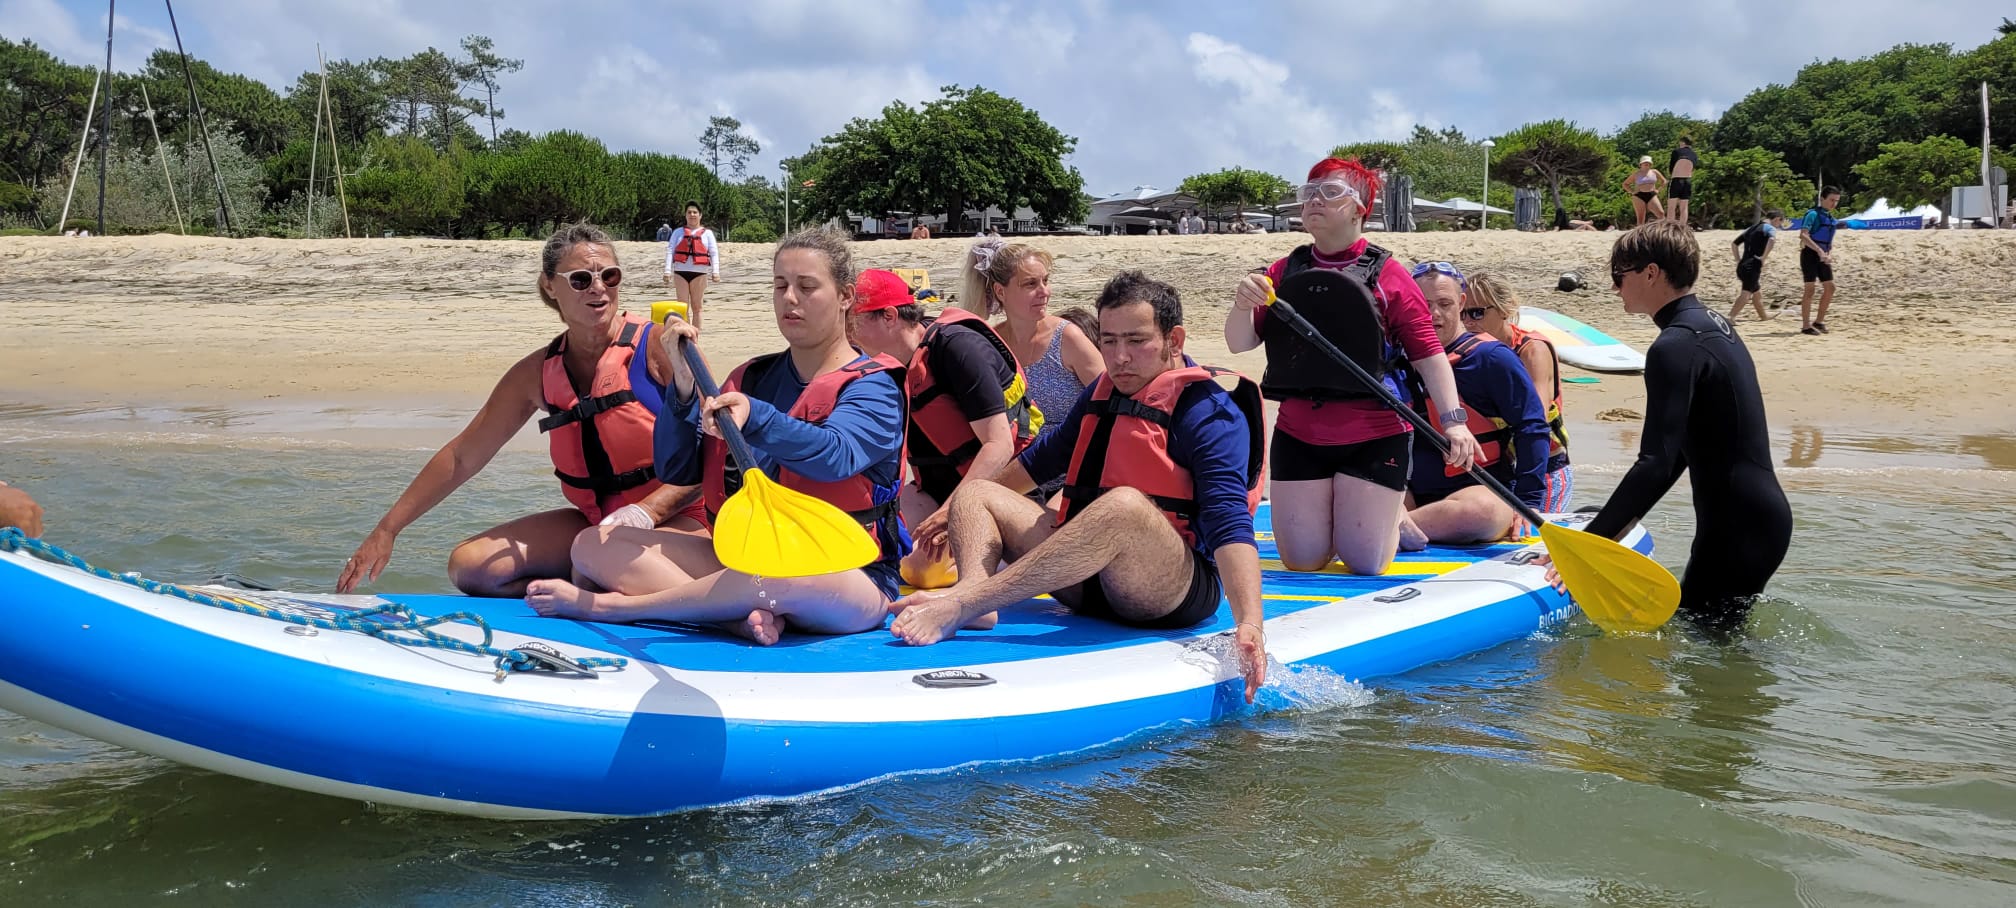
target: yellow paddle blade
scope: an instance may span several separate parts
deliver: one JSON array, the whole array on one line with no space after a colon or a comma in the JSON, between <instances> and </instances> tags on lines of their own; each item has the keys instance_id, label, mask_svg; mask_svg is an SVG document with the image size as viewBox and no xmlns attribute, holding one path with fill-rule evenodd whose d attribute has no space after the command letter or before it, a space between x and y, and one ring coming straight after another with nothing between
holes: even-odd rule
<instances>
[{"instance_id":1,"label":"yellow paddle blade","mask_svg":"<svg viewBox=\"0 0 2016 908\"><path fill-rule=\"evenodd\" d=\"M1646 633L1664 625L1675 614L1680 598L1680 587L1672 573L1643 554L1610 539L1553 524L1541 524L1540 535L1559 574L1578 606L1596 624L1609 633Z\"/></svg>"},{"instance_id":2,"label":"yellow paddle blade","mask_svg":"<svg viewBox=\"0 0 2016 908\"><path fill-rule=\"evenodd\" d=\"M880 547L859 522L835 506L821 499L777 485L759 470L744 471L742 488L725 502L714 523L714 552L725 567L752 576L807 577L861 568L880 557Z\"/></svg>"}]
</instances>

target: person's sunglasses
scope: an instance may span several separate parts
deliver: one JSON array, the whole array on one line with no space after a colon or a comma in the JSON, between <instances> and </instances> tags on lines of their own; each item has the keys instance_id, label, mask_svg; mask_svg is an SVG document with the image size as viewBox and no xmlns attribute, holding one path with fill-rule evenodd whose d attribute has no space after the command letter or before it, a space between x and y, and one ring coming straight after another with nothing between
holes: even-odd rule
<instances>
[{"instance_id":1,"label":"person's sunglasses","mask_svg":"<svg viewBox=\"0 0 2016 908\"><path fill-rule=\"evenodd\" d=\"M1649 266L1650 262L1632 268L1621 270L1613 269L1611 273L1613 278L1613 289L1621 289L1622 284L1625 276L1642 271Z\"/></svg>"},{"instance_id":2,"label":"person's sunglasses","mask_svg":"<svg viewBox=\"0 0 2016 908\"><path fill-rule=\"evenodd\" d=\"M1417 278L1421 277L1432 272L1441 274L1451 277L1459 282L1459 286L1467 292L1467 277L1452 263L1444 261L1436 262L1424 262L1416 264L1411 270L1411 276Z\"/></svg>"},{"instance_id":3,"label":"person's sunglasses","mask_svg":"<svg viewBox=\"0 0 2016 908\"><path fill-rule=\"evenodd\" d=\"M1326 180L1302 184L1296 189L1297 202L1305 203L1318 198L1326 202L1335 202L1347 197L1362 200L1358 190L1347 183L1335 180Z\"/></svg>"},{"instance_id":4,"label":"person's sunglasses","mask_svg":"<svg viewBox=\"0 0 2016 908\"><path fill-rule=\"evenodd\" d=\"M1464 320L1473 321L1481 320L1485 315L1487 311L1487 307L1474 307L1461 310L1460 315Z\"/></svg>"},{"instance_id":5,"label":"person's sunglasses","mask_svg":"<svg viewBox=\"0 0 2016 908\"><path fill-rule=\"evenodd\" d=\"M570 286L577 291L587 291L598 276L605 287L613 289L620 285L623 275L621 268L613 266L604 269L599 273L585 269L568 272L563 275L568 281Z\"/></svg>"}]
</instances>

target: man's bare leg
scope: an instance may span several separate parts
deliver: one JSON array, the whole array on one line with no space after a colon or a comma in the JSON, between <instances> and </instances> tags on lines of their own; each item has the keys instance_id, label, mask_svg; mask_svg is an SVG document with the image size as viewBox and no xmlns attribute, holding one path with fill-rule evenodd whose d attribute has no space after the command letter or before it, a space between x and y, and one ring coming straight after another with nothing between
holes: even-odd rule
<instances>
[{"instance_id":1,"label":"man's bare leg","mask_svg":"<svg viewBox=\"0 0 2016 908\"><path fill-rule=\"evenodd\" d=\"M1817 312L1812 323L1819 326L1825 323L1831 301L1835 294L1835 283L1831 281L1826 281L1821 284L1822 288L1819 300Z\"/></svg>"},{"instance_id":2,"label":"man's bare leg","mask_svg":"<svg viewBox=\"0 0 2016 908\"><path fill-rule=\"evenodd\" d=\"M1812 304L1817 286L1817 282L1807 281L1803 285L1800 307L1802 328L1810 328L1813 322L1812 313Z\"/></svg>"},{"instance_id":3,"label":"man's bare leg","mask_svg":"<svg viewBox=\"0 0 2016 908\"><path fill-rule=\"evenodd\" d=\"M623 527L591 526L577 535L573 547L574 583L580 587L631 595L642 595L674 588L723 569L713 551L713 541L708 535Z\"/></svg>"},{"instance_id":4,"label":"man's bare leg","mask_svg":"<svg viewBox=\"0 0 2016 908\"><path fill-rule=\"evenodd\" d=\"M982 577L983 559L999 560L1001 542L991 554L957 548L964 541L955 529L955 551L963 575L959 585L913 604L898 603L900 612L892 632L912 645L930 645L951 636L958 626L974 616L1039 595L1066 589L1097 577L1115 611L1129 618L1150 619L1172 612L1189 592L1190 572L1172 568L1188 556L1187 547L1154 503L1136 489L1120 488L1106 493L999 573Z\"/></svg>"},{"instance_id":5,"label":"man's bare leg","mask_svg":"<svg viewBox=\"0 0 2016 908\"><path fill-rule=\"evenodd\" d=\"M801 578L755 577L726 569L672 589L642 596L589 593L561 580L537 581L528 586L526 603L541 615L616 623L649 620L719 624L765 644L772 643L784 624L755 615L759 610L809 632L824 634L858 633L878 626L887 617L888 601L863 571L852 570Z\"/></svg>"}]
</instances>

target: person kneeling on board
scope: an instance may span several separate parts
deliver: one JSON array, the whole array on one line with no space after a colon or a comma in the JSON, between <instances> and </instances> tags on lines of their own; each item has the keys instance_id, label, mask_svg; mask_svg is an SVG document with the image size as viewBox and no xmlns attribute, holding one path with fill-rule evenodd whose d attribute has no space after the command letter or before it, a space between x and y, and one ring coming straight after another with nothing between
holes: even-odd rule
<instances>
[{"instance_id":1,"label":"person kneeling on board","mask_svg":"<svg viewBox=\"0 0 2016 908\"><path fill-rule=\"evenodd\" d=\"M653 329L648 320L620 311L618 288L623 277L611 236L590 224L562 227L544 244L536 287L542 301L559 315L565 328L552 342L512 364L468 425L431 458L343 566L336 588L340 594L377 579L390 561L397 535L477 474L535 413L545 411L538 428L548 438L554 473L570 506L520 517L464 540L449 554L449 580L466 595L494 597L519 597L532 579L571 576L573 547L583 532L601 525L700 529L698 489L660 484L653 467L652 434L671 363L652 351Z\"/></svg>"},{"instance_id":2,"label":"person kneeling on board","mask_svg":"<svg viewBox=\"0 0 2016 908\"><path fill-rule=\"evenodd\" d=\"M1550 426L1532 380L1514 350L1489 335L1463 330L1462 312L1470 303L1462 272L1446 261L1418 264L1413 270L1454 373L1459 400L1452 406L1415 387L1412 404L1425 418L1467 424L1483 451L1475 462L1496 477L1527 505L1538 510L1545 505ZM1401 549L1420 550L1429 542L1460 544L1492 541L1529 531L1510 506L1461 468L1446 467L1440 453L1425 445L1415 448L1407 511L1401 523Z\"/></svg>"},{"instance_id":3,"label":"person kneeling on board","mask_svg":"<svg viewBox=\"0 0 2016 908\"><path fill-rule=\"evenodd\" d=\"M1032 442L1043 425L1043 416L1028 398L1026 379L1014 353L983 319L963 309L946 307L927 326L923 310L899 276L886 270L866 270L858 280L849 324L851 336L864 351L906 363L905 388L909 406L906 451L914 480L903 487L900 506L916 547L901 563L904 580L917 588L945 587L953 583L945 504L967 476L993 477Z\"/></svg>"},{"instance_id":4,"label":"person kneeling on board","mask_svg":"<svg viewBox=\"0 0 2016 908\"><path fill-rule=\"evenodd\" d=\"M893 633L911 645L937 644L973 617L1048 592L1073 612L1142 628L1183 629L1214 618L1222 597L1230 601L1248 701L1265 678L1265 654L1259 565L1253 525L1265 457L1258 386L1236 373L1197 365L1184 355L1181 299L1174 287L1130 270L1111 279L1098 298L1099 344L1106 371L1081 396L1064 423L1024 451L995 481L967 480L951 498L949 527L959 582L948 590L917 593L895 603ZM1066 476L1059 511L1053 515L1025 494L1056 474ZM1231 393L1218 383L1221 378L1237 381Z\"/></svg>"},{"instance_id":5,"label":"person kneeling on board","mask_svg":"<svg viewBox=\"0 0 2016 908\"><path fill-rule=\"evenodd\" d=\"M17 527L30 538L39 537L43 531L42 521L44 510L26 493L0 480L0 528Z\"/></svg>"},{"instance_id":6,"label":"person kneeling on board","mask_svg":"<svg viewBox=\"0 0 2016 908\"><path fill-rule=\"evenodd\" d=\"M765 473L776 477L776 484L828 502L855 519L881 549L878 559L861 568L795 578L753 576L723 567L711 538L696 534L612 533L593 558L577 560L576 570L589 584L615 592L594 593L563 581L543 580L529 586L525 601L541 615L610 622L650 620L712 623L768 646L788 628L819 634L857 633L881 626L898 591L898 562L910 549L897 504L905 423L901 363L863 354L850 345L846 325L856 286L848 244L835 233L810 228L781 241L773 259L773 312L788 349L750 360L732 372L718 396L701 401L696 377L683 355L671 357L674 384L654 434L658 468L673 483L701 485L710 530L728 497L740 489L740 470L732 470L718 420L734 420ZM698 336L692 324L669 317L665 329L667 351Z\"/></svg>"}]
</instances>

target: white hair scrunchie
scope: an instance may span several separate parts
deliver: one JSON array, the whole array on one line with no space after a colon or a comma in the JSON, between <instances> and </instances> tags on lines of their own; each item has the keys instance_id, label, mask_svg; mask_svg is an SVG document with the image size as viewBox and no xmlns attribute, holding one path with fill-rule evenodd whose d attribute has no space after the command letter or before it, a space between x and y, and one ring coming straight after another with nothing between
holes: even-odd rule
<instances>
[{"instance_id":1,"label":"white hair scrunchie","mask_svg":"<svg viewBox=\"0 0 2016 908\"><path fill-rule=\"evenodd\" d=\"M990 271L996 256L1006 244L1002 238L989 237L975 243L973 250L976 259L974 269L984 275Z\"/></svg>"}]
</instances>

